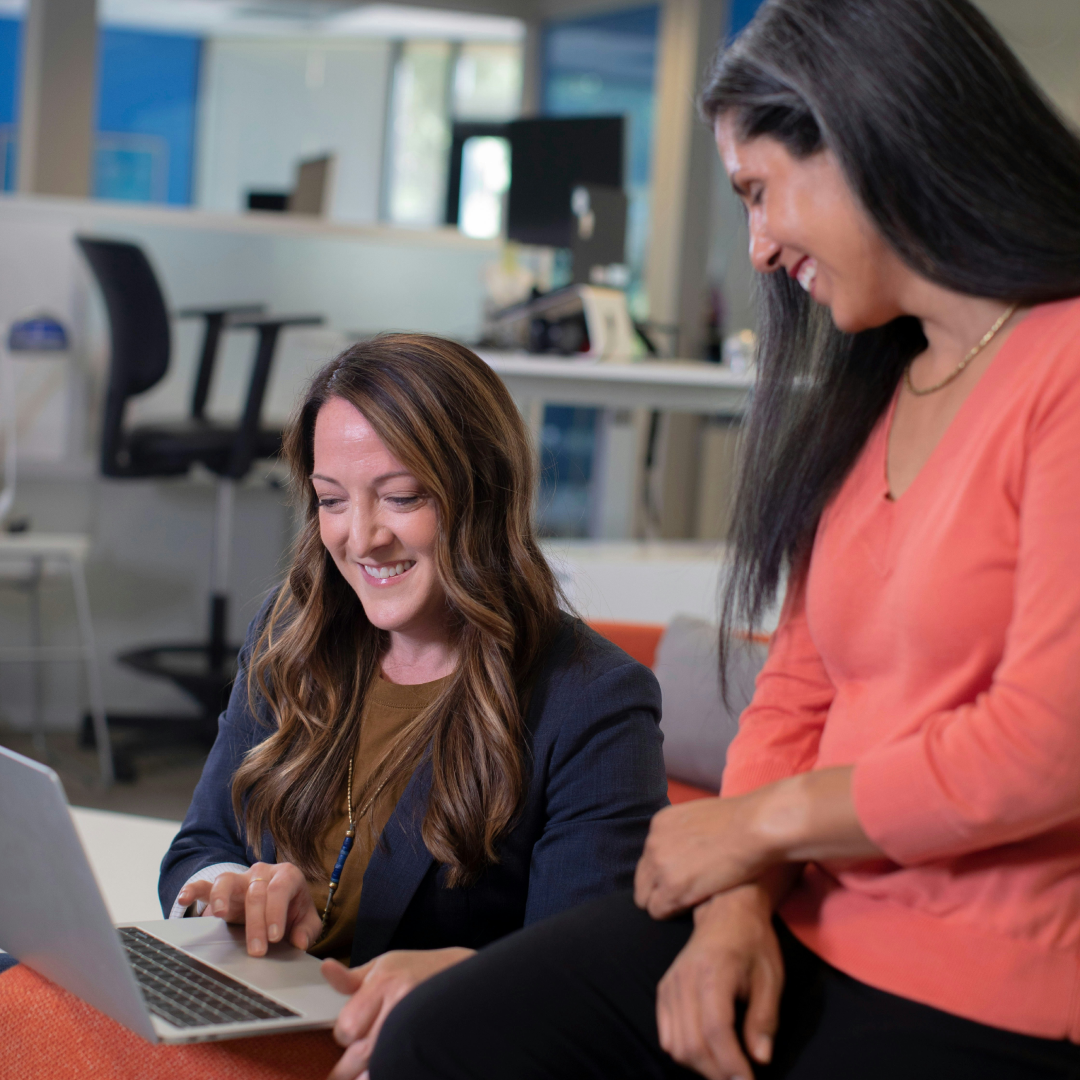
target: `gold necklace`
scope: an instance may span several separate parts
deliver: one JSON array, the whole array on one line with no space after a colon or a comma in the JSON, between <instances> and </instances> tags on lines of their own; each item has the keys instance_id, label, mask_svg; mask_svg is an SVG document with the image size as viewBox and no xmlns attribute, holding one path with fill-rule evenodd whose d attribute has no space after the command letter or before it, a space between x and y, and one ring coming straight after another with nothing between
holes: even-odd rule
<instances>
[{"instance_id":1,"label":"gold necklace","mask_svg":"<svg viewBox=\"0 0 1080 1080\"><path fill-rule=\"evenodd\" d=\"M354 759L350 758L348 772L347 800L349 825L328 885L328 895L322 918L324 928L329 917L334 898L344 866L353 845L356 833L356 824L370 809L390 778L389 771L354 819L352 797Z\"/></svg>"},{"instance_id":2,"label":"gold necklace","mask_svg":"<svg viewBox=\"0 0 1080 1080\"><path fill-rule=\"evenodd\" d=\"M1019 309L1019 303L1014 303L1002 314L990 329L946 378L939 382L926 388L918 389L912 383L910 372L911 364L904 370L904 382L908 391L914 395L919 397L931 394L945 387L954 381L966 368L971 362L993 339L1008 320Z\"/></svg>"},{"instance_id":3,"label":"gold necklace","mask_svg":"<svg viewBox=\"0 0 1080 1080\"><path fill-rule=\"evenodd\" d=\"M354 842L357 823L365 816L396 771L397 766L401 764L417 745L418 736L408 742L404 751L392 768L387 770L383 779L354 818L352 799L353 773L355 754L350 758L348 770L347 799L349 826L328 884L328 895L322 918L324 933L343 869ZM383 766L390 756L389 750L381 760L376 772Z\"/></svg>"}]
</instances>

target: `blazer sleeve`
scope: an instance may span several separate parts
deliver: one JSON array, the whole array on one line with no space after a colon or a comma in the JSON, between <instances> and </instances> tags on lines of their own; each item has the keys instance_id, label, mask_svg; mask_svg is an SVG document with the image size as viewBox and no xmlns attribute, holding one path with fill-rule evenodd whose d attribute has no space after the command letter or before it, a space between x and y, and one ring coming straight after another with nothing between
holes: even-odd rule
<instances>
[{"instance_id":1,"label":"blazer sleeve","mask_svg":"<svg viewBox=\"0 0 1080 1080\"><path fill-rule=\"evenodd\" d=\"M240 654L238 670L227 708L219 717L218 732L181 828L162 861L159 882L159 897L164 915L168 917L178 893L188 879L201 870L217 864L251 865L257 860L236 820L231 801L232 778L247 752L270 734L272 728L267 718L252 711L248 702L247 672L251 651L269 607L269 601L249 627L247 639ZM263 859L273 861L273 851L263 850Z\"/></svg>"},{"instance_id":2,"label":"blazer sleeve","mask_svg":"<svg viewBox=\"0 0 1080 1080\"><path fill-rule=\"evenodd\" d=\"M789 590L766 662L757 677L754 696L740 718L739 732L728 748L721 796L738 796L770 783L813 769L816 762L821 734L836 691L811 637L805 610L805 588L795 586Z\"/></svg>"},{"instance_id":3,"label":"blazer sleeve","mask_svg":"<svg viewBox=\"0 0 1080 1080\"><path fill-rule=\"evenodd\" d=\"M668 802L659 725L661 701L658 683L649 669L625 656L625 660L578 687L567 686L547 710L558 712L557 732L546 753L545 821L543 829L532 850L525 918L525 926L599 896L630 886L652 816Z\"/></svg>"}]
</instances>

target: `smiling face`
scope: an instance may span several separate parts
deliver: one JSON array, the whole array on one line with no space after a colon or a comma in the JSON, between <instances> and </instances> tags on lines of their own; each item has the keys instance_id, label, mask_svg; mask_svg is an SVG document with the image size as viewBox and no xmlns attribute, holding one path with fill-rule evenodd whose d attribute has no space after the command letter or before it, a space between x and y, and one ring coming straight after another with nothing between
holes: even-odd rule
<instances>
[{"instance_id":1,"label":"smiling face","mask_svg":"<svg viewBox=\"0 0 1080 1080\"><path fill-rule=\"evenodd\" d=\"M732 186L745 204L749 216L750 258L759 273L786 272L806 289L815 301L830 308L836 327L850 334L881 325L904 313L899 298L912 273L885 241L850 188L833 153L824 149L805 158L795 158L779 140L766 136L740 140L731 114L722 114L714 124L717 144Z\"/></svg>"},{"instance_id":2,"label":"smiling face","mask_svg":"<svg viewBox=\"0 0 1080 1080\"><path fill-rule=\"evenodd\" d=\"M434 558L439 526L436 506L414 476L393 456L360 411L350 403L336 397L329 400L317 413L314 431L314 465L311 481L318 499L320 536L338 569L356 593L371 624L384 630L423 643L447 640L446 596L437 576Z\"/></svg>"}]
</instances>

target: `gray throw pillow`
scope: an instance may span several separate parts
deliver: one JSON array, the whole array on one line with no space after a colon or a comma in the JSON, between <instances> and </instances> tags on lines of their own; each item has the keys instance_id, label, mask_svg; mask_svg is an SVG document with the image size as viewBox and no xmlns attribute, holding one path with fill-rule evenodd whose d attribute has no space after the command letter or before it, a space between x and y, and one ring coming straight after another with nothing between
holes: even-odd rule
<instances>
[{"instance_id":1,"label":"gray throw pillow","mask_svg":"<svg viewBox=\"0 0 1080 1080\"><path fill-rule=\"evenodd\" d=\"M659 644L654 670L662 692L665 769L670 777L704 788L719 790L728 746L738 730L738 718L751 699L757 674L763 664L768 651L766 646L742 640L734 642L728 660L728 696L730 705L724 703L720 695L718 632L716 625L693 617L677 616L667 628Z\"/></svg>"}]
</instances>

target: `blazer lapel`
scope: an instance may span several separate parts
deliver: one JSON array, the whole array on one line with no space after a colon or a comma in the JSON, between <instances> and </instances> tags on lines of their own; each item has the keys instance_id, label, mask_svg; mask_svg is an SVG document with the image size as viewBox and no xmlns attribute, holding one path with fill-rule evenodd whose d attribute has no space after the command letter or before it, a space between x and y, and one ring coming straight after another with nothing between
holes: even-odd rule
<instances>
[{"instance_id":1,"label":"blazer lapel","mask_svg":"<svg viewBox=\"0 0 1080 1080\"><path fill-rule=\"evenodd\" d=\"M355 967L386 951L400 920L434 860L422 840L420 829L427 805L431 782L430 765L425 760L413 774L377 844L365 871L350 963Z\"/></svg>"}]
</instances>

